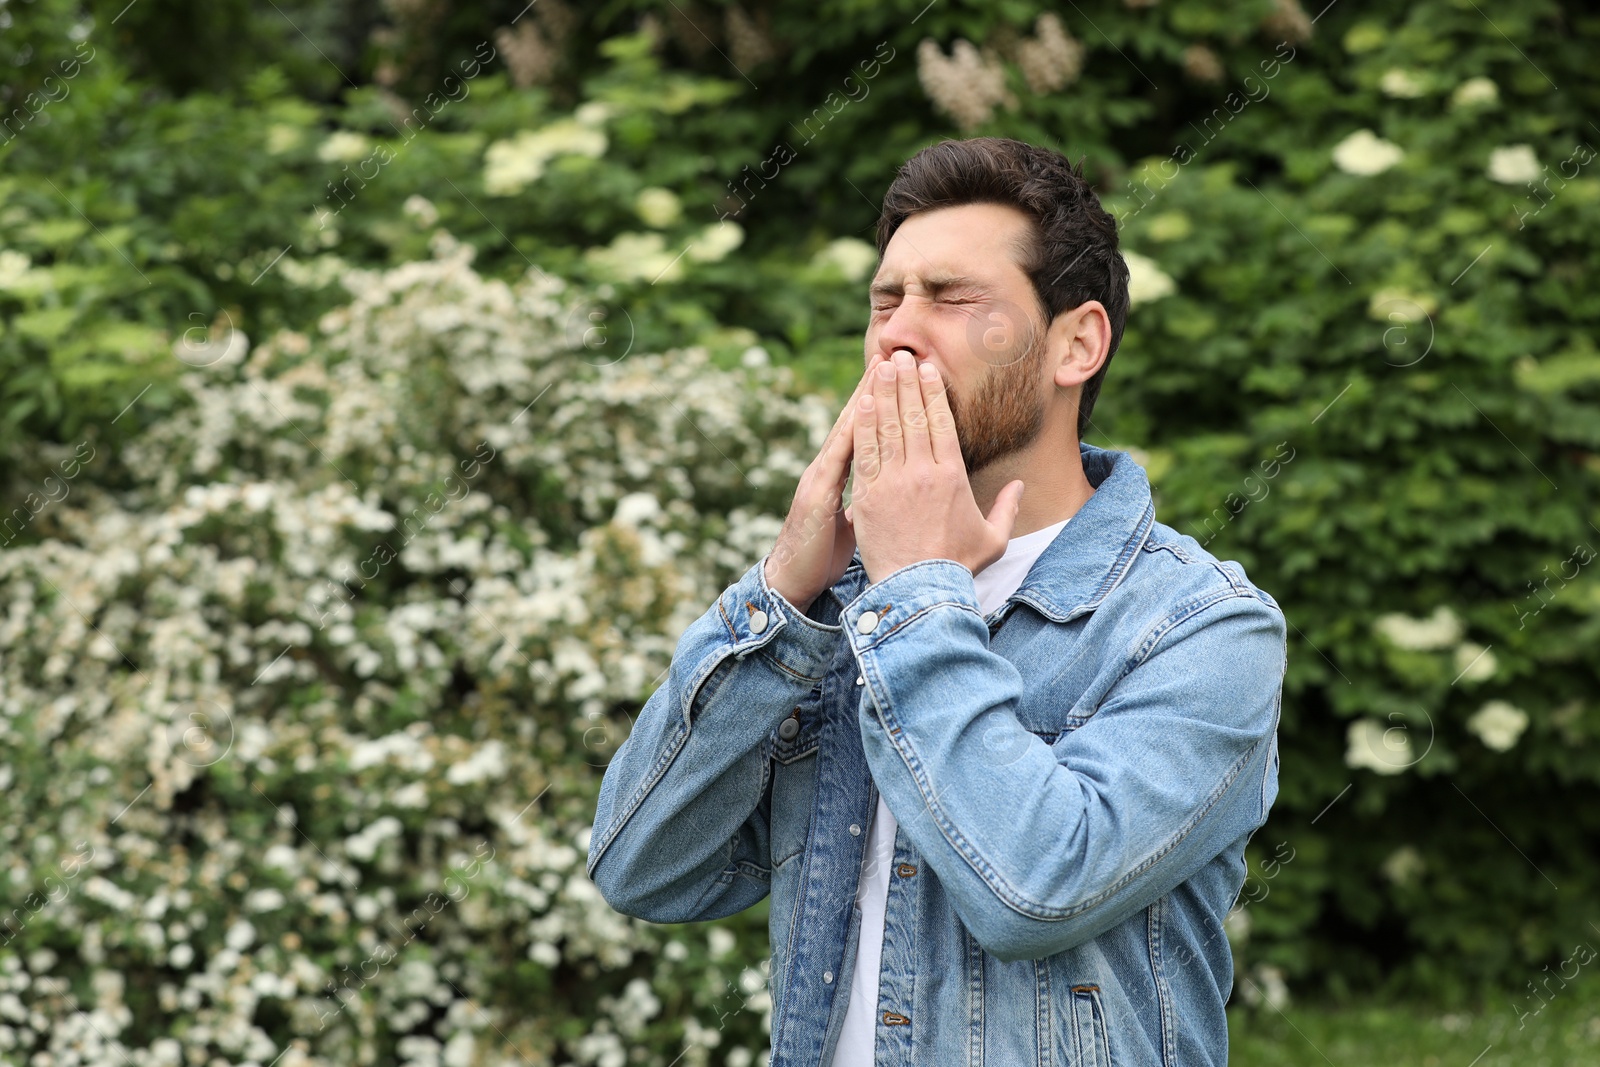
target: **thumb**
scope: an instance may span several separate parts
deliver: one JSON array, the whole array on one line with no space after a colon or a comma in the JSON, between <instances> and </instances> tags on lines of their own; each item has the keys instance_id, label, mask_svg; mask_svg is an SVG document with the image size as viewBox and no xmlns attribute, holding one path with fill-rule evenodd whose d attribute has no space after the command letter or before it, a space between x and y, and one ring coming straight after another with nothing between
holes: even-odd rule
<instances>
[{"instance_id":1,"label":"thumb","mask_svg":"<svg viewBox=\"0 0 1600 1067\"><path fill-rule=\"evenodd\" d=\"M1005 486L999 493L987 519L988 523L1002 532L1009 541L1020 509L1020 502L1024 489L1024 483L1019 479Z\"/></svg>"}]
</instances>

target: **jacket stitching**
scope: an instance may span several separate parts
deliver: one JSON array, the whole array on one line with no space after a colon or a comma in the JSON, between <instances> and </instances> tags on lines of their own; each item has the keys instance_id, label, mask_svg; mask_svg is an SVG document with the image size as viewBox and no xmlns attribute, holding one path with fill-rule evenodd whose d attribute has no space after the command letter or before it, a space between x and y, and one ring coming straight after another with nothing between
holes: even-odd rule
<instances>
[{"instance_id":1,"label":"jacket stitching","mask_svg":"<svg viewBox=\"0 0 1600 1067\"><path fill-rule=\"evenodd\" d=\"M642 804L645 798L661 778L688 738L687 728L680 728L658 758L643 782L636 789L624 807L621 815L613 818L609 831L602 835L600 844L589 867L591 875L610 846Z\"/></svg>"},{"instance_id":2,"label":"jacket stitching","mask_svg":"<svg viewBox=\"0 0 1600 1067\"><path fill-rule=\"evenodd\" d=\"M1036 995L1036 1026L1037 1062L1045 1067L1050 1067L1053 1061L1052 1022L1049 964L1048 960L1035 959Z\"/></svg>"},{"instance_id":3,"label":"jacket stitching","mask_svg":"<svg viewBox=\"0 0 1600 1067\"><path fill-rule=\"evenodd\" d=\"M1169 1067L1176 1059L1174 1028L1170 989L1166 977L1162 952L1164 918L1168 897L1164 896L1153 903L1147 911L1147 945L1150 958L1162 1044L1162 1067Z\"/></svg>"},{"instance_id":4,"label":"jacket stitching","mask_svg":"<svg viewBox=\"0 0 1600 1067\"><path fill-rule=\"evenodd\" d=\"M1235 599L1247 600L1251 598L1233 591L1215 590L1203 598L1197 598L1181 605L1148 632L1137 647L1135 653L1124 674L1143 664L1165 636L1178 626L1216 604Z\"/></svg>"},{"instance_id":5,"label":"jacket stitching","mask_svg":"<svg viewBox=\"0 0 1600 1067\"><path fill-rule=\"evenodd\" d=\"M1154 502L1148 502L1133 535L1128 539L1102 585L1089 603L1097 605L1119 585L1131 570L1132 560L1147 541L1154 525Z\"/></svg>"},{"instance_id":6,"label":"jacket stitching","mask_svg":"<svg viewBox=\"0 0 1600 1067\"><path fill-rule=\"evenodd\" d=\"M867 651L881 647L884 642L898 630L911 623L925 616L935 609L942 607L956 607L964 610L983 620L982 614L965 602L954 600L941 600L919 608L916 612L897 623L878 637L862 651Z\"/></svg>"},{"instance_id":7,"label":"jacket stitching","mask_svg":"<svg viewBox=\"0 0 1600 1067\"><path fill-rule=\"evenodd\" d=\"M980 949L971 933L962 927L963 944L967 956L969 973L969 1067L983 1067L984 1019L982 1008L985 999L983 969L984 964Z\"/></svg>"}]
</instances>

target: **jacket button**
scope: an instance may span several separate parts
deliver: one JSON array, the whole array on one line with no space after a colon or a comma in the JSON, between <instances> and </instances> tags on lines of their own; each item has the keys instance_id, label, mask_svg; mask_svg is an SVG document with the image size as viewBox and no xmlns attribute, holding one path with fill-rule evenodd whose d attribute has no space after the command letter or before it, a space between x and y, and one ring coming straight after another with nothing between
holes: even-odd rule
<instances>
[{"instance_id":1,"label":"jacket button","mask_svg":"<svg viewBox=\"0 0 1600 1067\"><path fill-rule=\"evenodd\" d=\"M825 971L823 975L823 980L825 984L831 984L833 980L833 972L831 971Z\"/></svg>"},{"instance_id":2,"label":"jacket button","mask_svg":"<svg viewBox=\"0 0 1600 1067\"><path fill-rule=\"evenodd\" d=\"M917 866L903 863L897 866L897 873L903 877L909 877L914 876L917 872Z\"/></svg>"},{"instance_id":3,"label":"jacket button","mask_svg":"<svg viewBox=\"0 0 1600 1067\"><path fill-rule=\"evenodd\" d=\"M858 618L857 629L860 634L869 634L874 631L879 621L879 615L874 611L868 610Z\"/></svg>"},{"instance_id":4,"label":"jacket button","mask_svg":"<svg viewBox=\"0 0 1600 1067\"><path fill-rule=\"evenodd\" d=\"M763 610L757 609L749 616L749 627L752 633L759 634L763 632L767 627L769 620L767 614Z\"/></svg>"},{"instance_id":5,"label":"jacket button","mask_svg":"<svg viewBox=\"0 0 1600 1067\"><path fill-rule=\"evenodd\" d=\"M861 830L859 824L852 823L848 829L849 833L853 836L859 836Z\"/></svg>"},{"instance_id":6,"label":"jacket button","mask_svg":"<svg viewBox=\"0 0 1600 1067\"><path fill-rule=\"evenodd\" d=\"M859 674L855 681L855 685L860 686L864 685L864 677Z\"/></svg>"},{"instance_id":7,"label":"jacket button","mask_svg":"<svg viewBox=\"0 0 1600 1067\"><path fill-rule=\"evenodd\" d=\"M785 718L781 723L778 729L779 737L786 741L792 740L799 733L799 723L797 719L792 716Z\"/></svg>"},{"instance_id":8,"label":"jacket button","mask_svg":"<svg viewBox=\"0 0 1600 1067\"><path fill-rule=\"evenodd\" d=\"M885 1011L882 1015L882 1019L885 1025L908 1025L910 1021L908 1017L897 1012L889 1011Z\"/></svg>"}]
</instances>

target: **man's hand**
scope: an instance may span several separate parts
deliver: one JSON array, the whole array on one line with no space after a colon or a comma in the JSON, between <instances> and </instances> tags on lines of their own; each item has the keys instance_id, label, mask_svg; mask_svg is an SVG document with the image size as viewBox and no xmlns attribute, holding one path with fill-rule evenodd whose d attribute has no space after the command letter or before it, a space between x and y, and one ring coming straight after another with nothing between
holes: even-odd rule
<instances>
[{"instance_id":1,"label":"man's hand","mask_svg":"<svg viewBox=\"0 0 1600 1067\"><path fill-rule=\"evenodd\" d=\"M804 612L817 597L840 580L856 549L855 535L841 505L853 455L856 400L866 391L877 365L885 362L880 354L874 353L862 378L842 410L819 453L801 477L787 517L765 566L767 585Z\"/></svg>"},{"instance_id":2,"label":"man's hand","mask_svg":"<svg viewBox=\"0 0 1600 1067\"><path fill-rule=\"evenodd\" d=\"M849 518L869 580L874 583L905 566L928 559L952 559L977 573L1004 554L1016 518L1023 487L1021 480L1010 482L999 493L987 519L979 510L970 487L942 380L930 364L918 369L909 351L896 350L893 363L884 362L868 372L872 388L855 398L854 457L855 484Z\"/></svg>"}]
</instances>

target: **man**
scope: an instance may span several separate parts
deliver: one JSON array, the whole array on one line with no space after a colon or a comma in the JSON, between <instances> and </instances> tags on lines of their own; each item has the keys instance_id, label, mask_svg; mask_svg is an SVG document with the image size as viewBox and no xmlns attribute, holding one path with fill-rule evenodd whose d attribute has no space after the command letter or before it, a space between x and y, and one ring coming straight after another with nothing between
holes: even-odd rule
<instances>
[{"instance_id":1,"label":"man","mask_svg":"<svg viewBox=\"0 0 1600 1067\"><path fill-rule=\"evenodd\" d=\"M902 166L881 209L863 379L800 483L778 543L681 636L669 671L603 775L587 871L617 910L660 923L712 920L739 912L770 894L772 1066L1225 1064L1233 967L1222 924L1246 878L1244 847L1277 796L1277 725L1286 652L1284 617L1275 601L1192 539L1156 522L1147 477L1126 453L1080 443L1127 314L1127 276L1113 222L1080 174L1058 154L1012 140L979 138L929 146ZM838 509L853 470L851 506Z\"/></svg>"}]
</instances>

